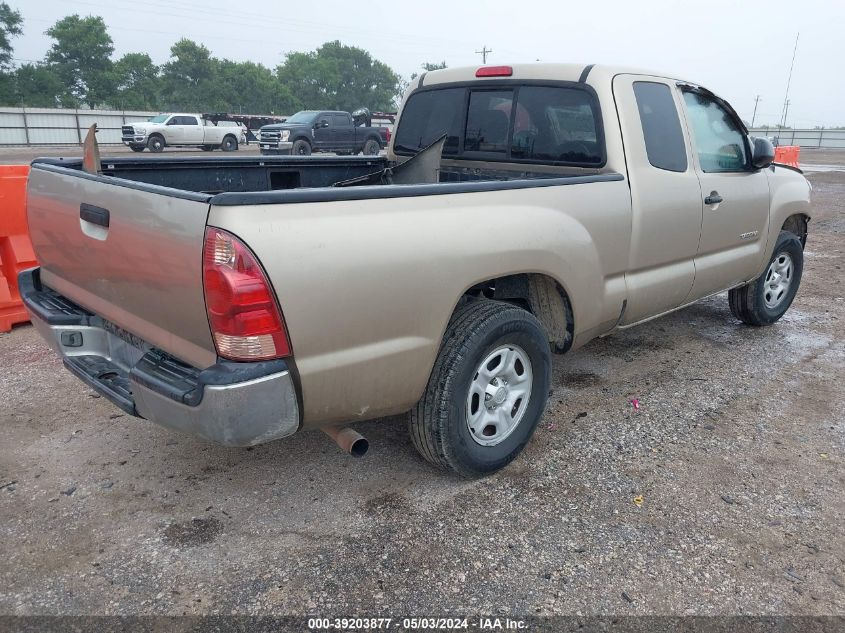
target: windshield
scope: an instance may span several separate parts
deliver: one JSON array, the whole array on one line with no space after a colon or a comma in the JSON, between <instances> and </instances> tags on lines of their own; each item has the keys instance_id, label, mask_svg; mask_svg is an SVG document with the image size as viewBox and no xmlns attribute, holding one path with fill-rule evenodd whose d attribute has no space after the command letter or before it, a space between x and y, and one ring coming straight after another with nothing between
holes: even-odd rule
<instances>
[{"instance_id":1,"label":"windshield","mask_svg":"<svg viewBox=\"0 0 845 633\"><path fill-rule=\"evenodd\" d=\"M155 123L164 123L171 116L168 114L161 114L156 116L149 119L148 122Z\"/></svg>"},{"instance_id":2,"label":"windshield","mask_svg":"<svg viewBox=\"0 0 845 633\"><path fill-rule=\"evenodd\" d=\"M311 123L316 117L318 113L315 111L300 111L295 114L286 120L285 123L294 123L303 124Z\"/></svg>"}]
</instances>

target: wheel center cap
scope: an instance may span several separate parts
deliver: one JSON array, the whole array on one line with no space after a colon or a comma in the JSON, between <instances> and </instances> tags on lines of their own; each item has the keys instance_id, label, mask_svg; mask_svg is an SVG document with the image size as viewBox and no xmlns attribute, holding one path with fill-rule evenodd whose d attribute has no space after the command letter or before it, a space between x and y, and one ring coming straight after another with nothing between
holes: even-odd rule
<instances>
[{"instance_id":1,"label":"wheel center cap","mask_svg":"<svg viewBox=\"0 0 845 633\"><path fill-rule=\"evenodd\" d=\"M506 387L502 386L497 389L494 395L493 400L497 405L501 404L506 400L508 392Z\"/></svg>"}]
</instances>

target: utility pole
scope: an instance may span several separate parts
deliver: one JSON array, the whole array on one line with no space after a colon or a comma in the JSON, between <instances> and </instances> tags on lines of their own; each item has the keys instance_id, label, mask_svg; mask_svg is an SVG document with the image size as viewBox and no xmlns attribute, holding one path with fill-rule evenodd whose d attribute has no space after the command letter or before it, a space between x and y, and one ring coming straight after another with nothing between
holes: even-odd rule
<instances>
[{"instance_id":1,"label":"utility pole","mask_svg":"<svg viewBox=\"0 0 845 633\"><path fill-rule=\"evenodd\" d=\"M794 48L792 59L789 72L782 114L781 123L781 127L785 127L786 117L789 102L788 101L788 97L791 80L797 48L800 33L797 33Z\"/></svg>"},{"instance_id":2,"label":"utility pole","mask_svg":"<svg viewBox=\"0 0 845 633\"><path fill-rule=\"evenodd\" d=\"M487 55L493 52L492 49L487 49L485 44L482 50L478 51L477 49L476 54L481 54L483 59L483 63L486 64L487 59Z\"/></svg>"},{"instance_id":3,"label":"utility pole","mask_svg":"<svg viewBox=\"0 0 845 633\"><path fill-rule=\"evenodd\" d=\"M757 95L755 99L755 104L752 118L751 127L753 128L754 126L758 104L761 99L760 95Z\"/></svg>"}]
</instances>

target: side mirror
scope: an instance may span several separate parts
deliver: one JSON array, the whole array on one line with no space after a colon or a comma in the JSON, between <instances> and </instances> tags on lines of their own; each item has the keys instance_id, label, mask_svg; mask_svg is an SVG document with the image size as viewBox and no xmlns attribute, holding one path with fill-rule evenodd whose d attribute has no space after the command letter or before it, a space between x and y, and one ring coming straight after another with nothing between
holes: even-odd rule
<instances>
[{"instance_id":1,"label":"side mirror","mask_svg":"<svg viewBox=\"0 0 845 633\"><path fill-rule=\"evenodd\" d=\"M752 149L751 164L756 169L763 169L768 167L774 162L774 148L772 144L768 139L759 137L751 137L752 143Z\"/></svg>"}]
</instances>

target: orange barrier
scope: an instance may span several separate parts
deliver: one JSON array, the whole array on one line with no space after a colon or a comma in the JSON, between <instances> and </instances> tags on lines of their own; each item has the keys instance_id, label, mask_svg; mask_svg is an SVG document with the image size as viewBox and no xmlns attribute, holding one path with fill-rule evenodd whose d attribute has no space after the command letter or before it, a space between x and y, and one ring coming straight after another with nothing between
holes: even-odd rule
<instances>
[{"instance_id":1,"label":"orange barrier","mask_svg":"<svg viewBox=\"0 0 845 633\"><path fill-rule=\"evenodd\" d=\"M774 162L798 168L799 164L800 146L779 146L775 148L775 153Z\"/></svg>"},{"instance_id":2,"label":"orange barrier","mask_svg":"<svg viewBox=\"0 0 845 633\"><path fill-rule=\"evenodd\" d=\"M22 304L18 288L17 276L20 271L37 265L32 245L29 236L26 215L26 186L29 170L29 165L0 165L0 332L9 332L13 325L29 321L28 315Z\"/></svg>"}]
</instances>

